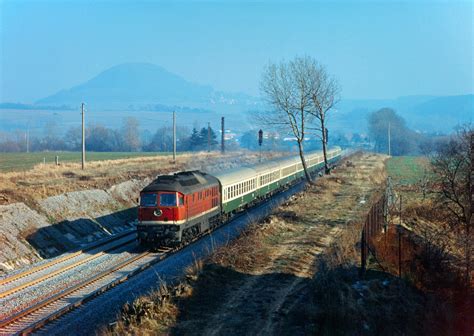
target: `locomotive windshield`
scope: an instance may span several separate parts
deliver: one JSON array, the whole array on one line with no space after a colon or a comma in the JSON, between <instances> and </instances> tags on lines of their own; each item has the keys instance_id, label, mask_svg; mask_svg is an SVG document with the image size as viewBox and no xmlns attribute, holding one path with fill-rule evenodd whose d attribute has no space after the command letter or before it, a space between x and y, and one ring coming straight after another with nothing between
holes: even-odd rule
<instances>
[{"instance_id":1,"label":"locomotive windshield","mask_svg":"<svg viewBox=\"0 0 474 336\"><path fill-rule=\"evenodd\" d=\"M145 194L141 194L140 201L140 206L148 207L152 206L156 206L157 202L157 194L155 193L149 193Z\"/></svg>"},{"instance_id":2,"label":"locomotive windshield","mask_svg":"<svg viewBox=\"0 0 474 336\"><path fill-rule=\"evenodd\" d=\"M163 193L161 194L160 195L160 206L176 206L177 204L177 198L175 193Z\"/></svg>"}]
</instances>

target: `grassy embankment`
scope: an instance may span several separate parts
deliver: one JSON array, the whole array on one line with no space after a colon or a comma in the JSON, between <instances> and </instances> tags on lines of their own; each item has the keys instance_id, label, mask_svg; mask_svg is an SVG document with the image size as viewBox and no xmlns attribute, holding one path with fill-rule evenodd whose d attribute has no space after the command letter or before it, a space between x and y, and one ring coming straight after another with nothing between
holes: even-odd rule
<instances>
[{"instance_id":1,"label":"grassy embankment","mask_svg":"<svg viewBox=\"0 0 474 336\"><path fill-rule=\"evenodd\" d=\"M259 153L255 152L241 151L237 152L227 152L223 155L219 152L203 152L181 153L177 156L176 165L172 161L172 155L163 153L146 156L142 153L95 153L87 156L86 169L82 171L79 159L69 162L60 160L59 167L54 164L54 153L49 157L53 161L45 165L37 163L32 169L7 172L0 172L0 204L8 204L16 202L22 202L33 207L36 201L50 196L55 196L67 192L94 189L107 189L114 185L134 179L142 180L152 178L160 174L166 174L178 171L196 169L211 172L221 169L225 169L256 162L259 158ZM10 157L11 164L21 164L20 154L15 154ZM284 154L278 152L268 153L261 154L266 158L278 157ZM34 162L34 157L38 158L45 153L31 153ZM80 153L72 153L75 157L80 158ZM127 158L118 158L122 154ZM25 166L29 166L25 160ZM138 157L131 157L136 154Z\"/></svg>"},{"instance_id":2,"label":"grassy embankment","mask_svg":"<svg viewBox=\"0 0 474 336\"><path fill-rule=\"evenodd\" d=\"M39 164L46 162L47 165L55 164L56 156L59 156L59 163L69 162L67 163L73 162L80 163L82 156L81 152L67 152L61 151L59 152L46 152L16 153L0 153L0 172L8 172L28 170ZM86 152L86 161L112 160L143 157L170 155L170 153L160 152Z\"/></svg>"}]
</instances>

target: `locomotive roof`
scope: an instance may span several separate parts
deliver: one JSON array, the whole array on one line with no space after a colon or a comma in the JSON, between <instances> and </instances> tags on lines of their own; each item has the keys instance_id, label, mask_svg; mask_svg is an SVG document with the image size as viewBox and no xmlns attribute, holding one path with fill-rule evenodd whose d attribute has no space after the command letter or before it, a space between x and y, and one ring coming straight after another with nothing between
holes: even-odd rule
<instances>
[{"instance_id":1,"label":"locomotive roof","mask_svg":"<svg viewBox=\"0 0 474 336\"><path fill-rule=\"evenodd\" d=\"M151 183L142 190L143 192L162 191L175 191L187 194L202 190L204 188L213 186L218 184L218 180L214 177L201 171L187 171L173 174L174 175L163 175L159 176Z\"/></svg>"}]
</instances>

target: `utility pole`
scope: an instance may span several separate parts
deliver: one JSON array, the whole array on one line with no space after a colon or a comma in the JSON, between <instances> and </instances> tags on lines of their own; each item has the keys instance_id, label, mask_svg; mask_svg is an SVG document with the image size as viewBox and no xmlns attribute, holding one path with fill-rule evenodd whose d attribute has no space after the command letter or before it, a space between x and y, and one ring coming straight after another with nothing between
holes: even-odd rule
<instances>
[{"instance_id":1,"label":"utility pole","mask_svg":"<svg viewBox=\"0 0 474 336\"><path fill-rule=\"evenodd\" d=\"M173 163L176 164L176 113L177 112L173 111Z\"/></svg>"},{"instance_id":2,"label":"utility pole","mask_svg":"<svg viewBox=\"0 0 474 336\"><path fill-rule=\"evenodd\" d=\"M29 153L29 127L28 125L27 132L25 133L26 149L26 153Z\"/></svg>"},{"instance_id":3,"label":"utility pole","mask_svg":"<svg viewBox=\"0 0 474 336\"><path fill-rule=\"evenodd\" d=\"M391 156L391 125L389 120L388 127L388 155Z\"/></svg>"},{"instance_id":4,"label":"utility pole","mask_svg":"<svg viewBox=\"0 0 474 336\"><path fill-rule=\"evenodd\" d=\"M224 117L222 117L221 120L221 153L224 154L225 152L225 138L224 133L225 135Z\"/></svg>"},{"instance_id":5,"label":"utility pole","mask_svg":"<svg viewBox=\"0 0 474 336\"><path fill-rule=\"evenodd\" d=\"M474 192L474 133L471 133L470 142L470 157L471 161L470 180L470 204L471 216L469 226L467 227L471 229L467 231L468 235L468 239L473 234L469 231L474 229L474 217L472 214L474 211L474 196L473 198ZM471 274L472 256L470 251L468 248L468 257L466 258L468 261L467 265L468 267L466 274L468 275L467 284L471 283L472 279Z\"/></svg>"},{"instance_id":6,"label":"utility pole","mask_svg":"<svg viewBox=\"0 0 474 336\"><path fill-rule=\"evenodd\" d=\"M402 195L400 195L400 202L399 209L400 223L398 229L398 264L399 271L398 269L399 274L399 278L403 277L402 276Z\"/></svg>"},{"instance_id":7,"label":"utility pole","mask_svg":"<svg viewBox=\"0 0 474 336\"><path fill-rule=\"evenodd\" d=\"M208 146L208 152L212 151L211 150L211 137L210 126L210 122L208 122L207 136L208 140L207 138Z\"/></svg>"},{"instance_id":8,"label":"utility pole","mask_svg":"<svg viewBox=\"0 0 474 336\"><path fill-rule=\"evenodd\" d=\"M85 168L85 132L84 113L84 103L82 103L81 106L82 124L82 170L86 169Z\"/></svg>"}]
</instances>

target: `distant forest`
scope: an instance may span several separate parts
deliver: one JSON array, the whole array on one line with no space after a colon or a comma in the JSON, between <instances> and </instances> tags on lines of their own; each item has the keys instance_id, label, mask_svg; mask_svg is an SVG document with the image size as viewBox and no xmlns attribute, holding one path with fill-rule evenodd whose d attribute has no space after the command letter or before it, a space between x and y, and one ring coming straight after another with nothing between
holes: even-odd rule
<instances>
[{"instance_id":1,"label":"distant forest","mask_svg":"<svg viewBox=\"0 0 474 336\"><path fill-rule=\"evenodd\" d=\"M440 145L448 140L449 136L444 135L419 133L408 128L404 119L392 109L384 108L371 113L368 118L368 134L342 134L329 128L329 145L337 145L346 148L359 148L388 154L388 137L390 132L390 141L391 155L427 155L435 151ZM173 150L173 135L172 127L162 127L156 130L154 134L145 137L139 130L139 120L133 117L124 120L121 127L117 129L110 128L100 125L88 125L85 130L86 151L99 152L169 152ZM82 150L81 133L81 127L70 127L63 136L58 136L57 126L53 123L45 125L44 136L28 136L24 131L20 132L0 133L0 152L73 151L78 151ZM214 129L210 128L210 141L208 145L208 127L196 127L192 129L185 127L177 127L177 151L190 151L217 150L220 145L220 136ZM241 148L252 150L259 150L257 130L250 130L241 134L226 138L226 148L230 150ZM290 151L294 149L296 143L289 138L273 132L264 132L264 141L260 149ZM321 149L320 140L310 134L304 145L306 151L317 150Z\"/></svg>"}]
</instances>

